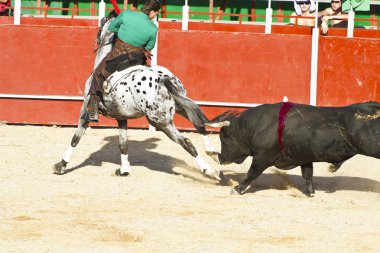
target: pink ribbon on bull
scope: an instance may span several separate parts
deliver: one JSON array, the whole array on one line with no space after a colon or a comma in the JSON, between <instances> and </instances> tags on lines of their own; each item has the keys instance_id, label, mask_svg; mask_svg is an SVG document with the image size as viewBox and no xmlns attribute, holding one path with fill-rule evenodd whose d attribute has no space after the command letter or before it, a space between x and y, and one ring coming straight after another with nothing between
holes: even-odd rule
<instances>
[{"instance_id":1,"label":"pink ribbon on bull","mask_svg":"<svg viewBox=\"0 0 380 253\"><path fill-rule=\"evenodd\" d=\"M284 102L281 107L280 110L278 118L278 131L277 129L278 135L278 141L280 146L280 150L282 151L284 147L282 140L284 127L285 127L285 123L287 116L287 115L290 110L295 104L293 103L288 102Z\"/></svg>"},{"instance_id":2,"label":"pink ribbon on bull","mask_svg":"<svg viewBox=\"0 0 380 253\"><path fill-rule=\"evenodd\" d=\"M119 8L116 0L111 0L112 6L113 4L114 9L118 15L119 15L121 11L120 10Z\"/></svg>"}]
</instances>

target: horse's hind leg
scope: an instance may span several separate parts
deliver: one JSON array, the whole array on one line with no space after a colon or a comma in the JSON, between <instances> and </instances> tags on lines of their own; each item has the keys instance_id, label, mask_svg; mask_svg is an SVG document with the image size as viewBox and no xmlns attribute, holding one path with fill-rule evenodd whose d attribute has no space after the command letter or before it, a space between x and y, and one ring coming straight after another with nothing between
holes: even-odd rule
<instances>
[{"instance_id":1,"label":"horse's hind leg","mask_svg":"<svg viewBox=\"0 0 380 253\"><path fill-rule=\"evenodd\" d=\"M119 170L116 170L115 174L118 176L127 176L130 172L130 164L128 158L128 148L127 129L127 120L117 120L119 128L119 146L121 153L121 166Z\"/></svg>"},{"instance_id":2,"label":"horse's hind leg","mask_svg":"<svg viewBox=\"0 0 380 253\"><path fill-rule=\"evenodd\" d=\"M190 139L186 138L180 134L180 132L171 124L163 127L161 126L155 125L156 128L164 132L170 139L179 144L191 155L194 157L198 168L204 173L213 177L219 180L220 180L220 172L211 168L211 166L200 156L195 148L191 142Z\"/></svg>"},{"instance_id":3,"label":"horse's hind leg","mask_svg":"<svg viewBox=\"0 0 380 253\"><path fill-rule=\"evenodd\" d=\"M70 146L67 149L64 153L61 161L57 163L53 166L53 173L61 175L64 174L68 163L73 153L75 148L84 134L89 125L89 122L83 119L81 119L82 115L86 112L88 101L88 99L85 99L80 112L80 116L78 126L74 135L72 138Z\"/></svg>"},{"instance_id":4,"label":"horse's hind leg","mask_svg":"<svg viewBox=\"0 0 380 253\"><path fill-rule=\"evenodd\" d=\"M345 159L345 160L335 163L331 163L329 166L328 171L329 169L329 172L333 173L337 171L342 165L344 162L348 160L349 159Z\"/></svg>"}]
</instances>

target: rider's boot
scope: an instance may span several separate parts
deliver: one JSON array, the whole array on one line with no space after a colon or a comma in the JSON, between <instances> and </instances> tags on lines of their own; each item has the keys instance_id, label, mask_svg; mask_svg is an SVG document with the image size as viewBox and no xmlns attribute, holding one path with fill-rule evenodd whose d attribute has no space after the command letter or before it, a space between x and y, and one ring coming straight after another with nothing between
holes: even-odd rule
<instances>
[{"instance_id":1,"label":"rider's boot","mask_svg":"<svg viewBox=\"0 0 380 253\"><path fill-rule=\"evenodd\" d=\"M94 122L98 122L99 114L99 109L98 111L100 101L100 97L94 94L90 96L90 100L89 117L89 121Z\"/></svg>"}]
</instances>

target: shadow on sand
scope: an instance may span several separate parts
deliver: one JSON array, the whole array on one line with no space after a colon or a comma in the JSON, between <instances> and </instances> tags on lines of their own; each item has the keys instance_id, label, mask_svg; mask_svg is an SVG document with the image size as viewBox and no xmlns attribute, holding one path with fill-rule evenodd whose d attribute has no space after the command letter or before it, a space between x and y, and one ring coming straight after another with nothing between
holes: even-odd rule
<instances>
[{"instance_id":1,"label":"shadow on sand","mask_svg":"<svg viewBox=\"0 0 380 253\"><path fill-rule=\"evenodd\" d=\"M204 180L173 171L173 167L179 167L191 171L196 171L198 170L184 161L170 156L157 153L153 151L161 141L162 146L164 144L160 138L149 138L143 141L128 140L128 157L131 166L143 166L151 170L176 175L181 175L186 178L189 178L195 181L202 182L211 182L208 180ZM85 160L80 164L74 167L69 167L65 172L65 174L69 173L86 166L97 166L101 167L103 162L116 164L115 170L119 168L121 162L119 146L119 136L110 136L103 139L108 142L97 151L93 153ZM184 155L189 155L184 150ZM178 149L183 149L179 146L178 144Z\"/></svg>"},{"instance_id":2,"label":"shadow on sand","mask_svg":"<svg viewBox=\"0 0 380 253\"><path fill-rule=\"evenodd\" d=\"M350 190L355 191L371 192L380 193L380 182L367 178L344 176L335 176L331 173L331 177L318 176L314 176L313 180L316 192L321 191L328 193L332 193L338 191ZM292 187L304 192L305 188L305 181L301 175L289 175L275 170L276 173L268 173L260 175L251 185L251 187L247 190L245 194L257 192L261 190L274 189L281 190L285 190ZM231 180L241 182L246 177L246 173L233 173L225 175L224 182ZM300 167L296 167L295 170L299 169L300 173L301 174ZM343 170L344 166L340 169Z\"/></svg>"},{"instance_id":3,"label":"shadow on sand","mask_svg":"<svg viewBox=\"0 0 380 253\"><path fill-rule=\"evenodd\" d=\"M181 175L196 181L210 183L210 181L204 180L187 175L181 174L172 170L174 165L185 169L194 171L197 168L192 167L184 161L170 156L157 153L153 151L162 140L158 138L150 138L143 141L129 141L129 158L131 166L143 166L151 170L177 175ZM336 191L347 190L370 192L380 193L380 182L366 178L345 176L335 176L331 173L331 177L315 176L313 179L316 191L324 191L328 193L332 193ZM276 171L276 173L265 173L258 177L252 184L245 194L252 193L262 190L270 189L285 190L290 186L303 191L305 187L305 182L301 175L291 175ZM118 141L118 136L110 136L103 139L108 142L99 150L93 153L85 160L80 164L74 167L66 169L66 174L89 165L101 167L103 162L111 163L120 165L120 153ZM246 173L238 173L228 170L224 177L224 180L219 184L227 186L230 180L240 182L246 177ZM294 168L299 170L301 174L300 167ZM185 151L183 155L188 155ZM226 169L232 168L226 166ZM345 169L342 166L341 170Z\"/></svg>"}]
</instances>

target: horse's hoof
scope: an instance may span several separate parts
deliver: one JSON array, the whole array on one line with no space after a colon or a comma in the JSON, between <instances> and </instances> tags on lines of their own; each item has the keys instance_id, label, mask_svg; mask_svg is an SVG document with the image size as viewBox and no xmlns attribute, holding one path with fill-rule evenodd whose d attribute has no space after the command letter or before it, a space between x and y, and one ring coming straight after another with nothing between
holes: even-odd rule
<instances>
[{"instance_id":1,"label":"horse's hoof","mask_svg":"<svg viewBox=\"0 0 380 253\"><path fill-rule=\"evenodd\" d=\"M67 162L66 162L63 160L57 163L53 166L53 174L63 175L65 173Z\"/></svg>"},{"instance_id":2,"label":"horse's hoof","mask_svg":"<svg viewBox=\"0 0 380 253\"><path fill-rule=\"evenodd\" d=\"M222 172L217 170L203 170L203 173L209 176L214 179L218 179L216 180L221 181L224 176Z\"/></svg>"},{"instance_id":3,"label":"horse's hoof","mask_svg":"<svg viewBox=\"0 0 380 253\"><path fill-rule=\"evenodd\" d=\"M313 191L306 190L305 195L308 197L314 197L315 196L315 192Z\"/></svg>"},{"instance_id":4,"label":"horse's hoof","mask_svg":"<svg viewBox=\"0 0 380 253\"><path fill-rule=\"evenodd\" d=\"M222 179L223 173L220 171L214 171L211 175L213 178L219 181L223 180Z\"/></svg>"},{"instance_id":5,"label":"horse's hoof","mask_svg":"<svg viewBox=\"0 0 380 253\"><path fill-rule=\"evenodd\" d=\"M217 180L221 181L225 181L224 173L221 171L219 171L218 177L219 179Z\"/></svg>"},{"instance_id":6,"label":"horse's hoof","mask_svg":"<svg viewBox=\"0 0 380 253\"><path fill-rule=\"evenodd\" d=\"M127 172L121 173L120 169L117 169L115 172L115 176L120 177L125 177L129 175L131 173Z\"/></svg>"}]
</instances>

